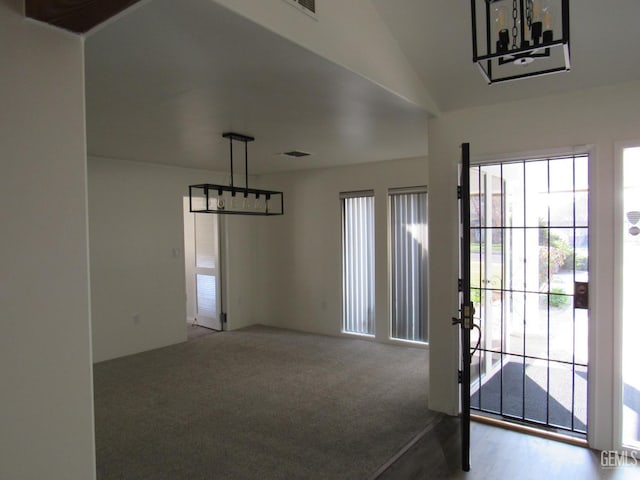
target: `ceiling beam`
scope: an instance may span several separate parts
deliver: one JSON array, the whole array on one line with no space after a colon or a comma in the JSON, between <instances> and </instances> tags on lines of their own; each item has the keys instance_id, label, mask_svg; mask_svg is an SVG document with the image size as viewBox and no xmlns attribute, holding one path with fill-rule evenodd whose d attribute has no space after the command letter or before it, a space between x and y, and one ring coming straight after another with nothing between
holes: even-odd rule
<instances>
[{"instance_id":1,"label":"ceiling beam","mask_svg":"<svg viewBox=\"0 0 640 480\"><path fill-rule=\"evenodd\" d=\"M53 25L77 33L85 33L134 4L141 0L25 0L25 13L27 17Z\"/></svg>"}]
</instances>

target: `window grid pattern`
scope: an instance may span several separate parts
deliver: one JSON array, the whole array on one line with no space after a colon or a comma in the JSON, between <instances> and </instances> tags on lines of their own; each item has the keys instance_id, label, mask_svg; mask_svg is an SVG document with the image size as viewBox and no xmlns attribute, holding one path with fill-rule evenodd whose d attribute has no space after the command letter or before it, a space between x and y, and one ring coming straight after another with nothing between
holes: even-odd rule
<instances>
[{"instance_id":1,"label":"window grid pattern","mask_svg":"<svg viewBox=\"0 0 640 480\"><path fill-rule=\"evenodd\" d=\"M367 335L375 335L375 303L374 218L374 202L373 191L357 194L342 194L342 276L343 298L343 332Z\"/></svg>"},{"instance_id":2,"label":"window grid pattern","mask_svg":"<svg viewBox=\"0 0 640 480\"><path fill-rule=\"evenodd\" d=\"M586 433L586 411L588 311L573 308L573 282L588 281L588 155L486 165L471 168L471 217L472 267L471 290L476 309L476 321L484 332L472 361L472 408L504 417L578 433Z\"/></svg>"}]
</instances>

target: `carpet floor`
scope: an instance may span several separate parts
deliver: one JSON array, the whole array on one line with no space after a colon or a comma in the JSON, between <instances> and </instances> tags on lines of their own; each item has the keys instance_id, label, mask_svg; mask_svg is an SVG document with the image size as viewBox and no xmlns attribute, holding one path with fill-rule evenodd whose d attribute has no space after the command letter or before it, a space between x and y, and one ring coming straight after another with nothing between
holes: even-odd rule
<instances>
[{"instance_id":1,"label":"carpet floor","mask_svg":"<svg viewBox=\"0 0 640 480\"><path fill-rule=\"evenodd\" d=\"M427 409L427 353L424 349L386 345L356 339L327 337L257 326L241 330L205 336L182 344L95 364L94 376L97 471L99 480L124 479L368 479L439 415Z\"/></svg>"}]
</instances>

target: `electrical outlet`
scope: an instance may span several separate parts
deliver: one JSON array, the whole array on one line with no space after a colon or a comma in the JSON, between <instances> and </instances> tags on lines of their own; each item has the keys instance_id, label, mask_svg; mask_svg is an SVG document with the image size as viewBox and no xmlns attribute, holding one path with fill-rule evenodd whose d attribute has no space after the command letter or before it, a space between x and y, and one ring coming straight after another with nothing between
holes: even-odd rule
<instances>
[{"instance_id":1,"label":"electrical outlet","mask_svg":"<svg viewBox=\"0 0 640 480\"><path fill-rule=\"evenodd\" d=\"M133 315L132 316L133 323L138 324L140 323L140 314L137 313Z\"/></svg>"}]
</instances>

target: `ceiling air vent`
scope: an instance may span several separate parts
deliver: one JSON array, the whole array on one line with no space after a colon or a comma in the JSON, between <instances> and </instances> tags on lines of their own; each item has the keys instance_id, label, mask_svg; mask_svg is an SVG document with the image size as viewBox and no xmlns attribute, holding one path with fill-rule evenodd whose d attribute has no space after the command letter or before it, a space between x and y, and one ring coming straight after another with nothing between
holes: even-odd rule
<instances>
[{"instance_id":1,"label":"ceiling air vent","mask_svg":"<svg viewBox=\"0 0 640 480\"><path fill-rule=\"evenodd\" d=\"M316 12L315 7L315 0L297 0L297 4L298 3L304 8L314 13Z\"/></svg>"},{"instance_id":2,"label":"ceiling air vent","mask_svg":"<svg viewBox=\"0 0 640 480\"><path fill-rule=\"evenodd\" d=\"M316 0L284 0L288 3L296 7L300 10L306 13L315 18L316 10Z\"/></svg>"},{"instance_id":3,"label":"ceiling air vent","mask_svg":"<svg viewBox=\"0 0 640 480\"><path fill-rule=\"evenodd\" d=\"M292 157L301 157L308 156L311 154L306 152L296 150L292 150L292 151L285 152L282 154Z\"/></svg>"}]
</instances>

